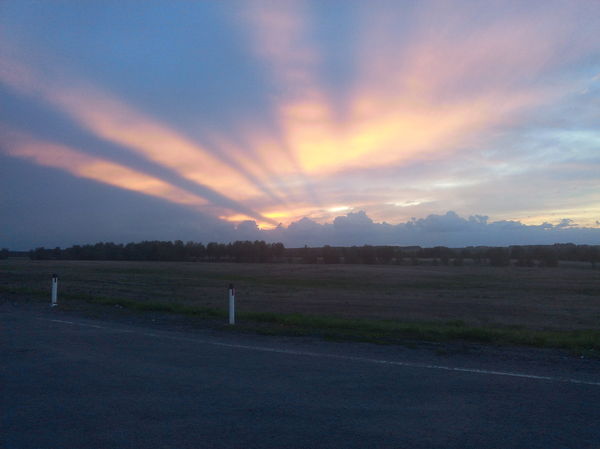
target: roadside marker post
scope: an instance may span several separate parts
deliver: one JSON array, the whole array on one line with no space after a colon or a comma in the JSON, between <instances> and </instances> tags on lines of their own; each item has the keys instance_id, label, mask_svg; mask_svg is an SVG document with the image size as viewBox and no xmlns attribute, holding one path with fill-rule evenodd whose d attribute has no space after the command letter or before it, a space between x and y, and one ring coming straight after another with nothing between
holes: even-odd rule
<instances>
[{"instance_id":1,"label":"roadside marker post","mask_svg":"<svg viewBox=\"0 0 600 449\"><path fill-rule=\"evenodd\" d=\"M52 284L51 303L51 307L53 307L57 306L57 300L58 280L58 275L53 273L52 278Z\"/></svg>"},{"instance_id":2,"label":"roadside marker post","mask_svg":"<svg viewBox=\"0 0 600 449\"><path fill-rule=\"evenodd\" d=\"M229 298L229 324L234 326L235 322L235 289L233 284L229 284L229 290L228 288Z\"/></svg>"}]
</instances>

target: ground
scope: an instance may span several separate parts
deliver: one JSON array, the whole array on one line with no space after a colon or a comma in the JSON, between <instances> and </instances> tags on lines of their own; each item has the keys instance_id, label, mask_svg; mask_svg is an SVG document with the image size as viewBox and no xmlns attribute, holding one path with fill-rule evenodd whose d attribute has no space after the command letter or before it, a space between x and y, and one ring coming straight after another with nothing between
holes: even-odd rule
<instances>
[{"instance_id":1,"label":"ground","mask_svg":"<svg viewBox=\"0 0 600 449\"><path fill-rule=\"evenodd\" d=\"M276 265L133 262L91 262L0 260L0 302L3 403L1 447L11 449L139 447L190 448L495 448L599 448L600 442L600 359L569 350L475 343L459 338L429 341L404 335L387 345L349 341L380 322L434 323L452 321L458 330L481 325L495 332L501 328L540 333L597 332L600 313L598 271L581 268L535 269L525 268ZM225 324L227 285L234 282L240 320L234 328ZM289 332L290 316L296 324L318 323L318 328L297 327L296 337L263 336L281 327ZM53 273L59 274L59 307L50 308L50 280ZM343 342L322 339L323 327L343 327ZM252 318L286 317L251 325ZM596 348L597 340L584 340Z\"/></svg>"},{"instance_id":2,"label":"ground","mask_svg":"<svg viewBox=\"0 0 600 449\"><path fill-rule=\"evenodd\" d=\"M145 302L173 303L225 310L228 284L235 283L237 306L240 313L298 313L316 316L332 316L348 318L400 320L404 322L425 321L459 321L476 326L520 326L532 329L566 330L597 329L600 322L600 271L588 267L544 268L465 266L460 267L272 264L88 261L35 261L11 259L0 262L0 294L26 295L49 299L51 274L59 274L59 291L64 303L83 298L99 298Z\"/></svg>"}]
</instances>

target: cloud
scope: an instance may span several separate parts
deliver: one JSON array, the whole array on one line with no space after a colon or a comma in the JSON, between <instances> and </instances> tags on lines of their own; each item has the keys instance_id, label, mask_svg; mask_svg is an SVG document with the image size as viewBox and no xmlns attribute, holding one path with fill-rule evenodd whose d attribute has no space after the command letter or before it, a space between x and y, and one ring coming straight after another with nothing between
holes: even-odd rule
<instances>
[{"instance_id":1,"label":"cloud","mask_svg":"<svg viewBox=\"0 0 600 449\"><path fill-rule=\"evenodd\" d=\"M144 194L105 185L99 188L97 184L84 178L66 177L57 170L48 172L40 166L26 163L16 158L4 158L0 155L5 167L22 167L21 176L26 175L25 179L15 179L11 176L11 186L2 185L4 194L0 199L1 218L0 223L0 246L18 250L28 250L39 246L52 247L58 246L65 247L102 241L123 243L146 240L156 240L231 241L236 239L233 224L216 219L199 211Z\"/></svg>"},{"instance_id":2,"label":"cloud","mask_svg":"<svg viewBox=\"0 0 600 449\"><path fill-rule=\"evenodd\" d=\"M577 227L570 219L562 219L557 224L545 223L538 225L528 225L518 221L506 220L489 222L487 216L475 215L464 218L452 210L442 215L432 214L425 217L393 225L387 223L375 222L368 217L363 210L336 217L333 222L320 224L307 218L292 223L287 227L279 227L273 230L263 230L254 235L269 241L281 241L288 246L297 247L307 245L312 246L331 245L346 246L370 244L375 245L407 245L460 247L481 245L502 246L517 244L548 244L572 242L580 244L594 242L600 243L600 228ZM249 223L245 227L252 227Z\"/></svg>"},{"instance_id":3,"label":"cloud","mask_svg":"<svg viewBox=\"0 0 600 449\"><path fill-rule=\"evenodd\" d=\"M160 198L177 204L189 206L198 209L208 203L205 199L169 184L159 179L102 158L91 156L70 147L45 141L41 141L24 134L0 126L0 132L3 137L1 148L4 153L11 156L26 159L47 167L58 168L76 176L90 179L127 190L133 191Z\"/></svg>"},{"instance_id":4,"label":"cloud","mask_svg":"<svg viewBox=\"0 0 600 449\"><path fill-rule=\"evenodd\" d=\"M203 190L205 198L220 206L236 210L267 223L272 221L237 201L266 193L274 199L275 196L251 174L245 173L242 167L224 161L207 149L193 142L173 129L114 97L108 92L71 79L58 81L43 76L24 64L9 57L5 48L0 46L0 81L13 88L29 95L38 95L70 116L71 119L98 137L127 149L161 166L173 171L184 179L196 184Z\"/></svg>"},{"instance_id":5,"label":"cloud","mask_svg":"<svg viewBox=\"0 0 600 449\"><path fill-rule=\"evenodd\" d=\"M334 219L333 224L336 231L341 232L351 232L355 230L362 229L369 229L373 225L373 221L368 217L364 211L360 211L356 212L351 212L344 216L339 216Z\"/></svg>"},{"instance_id":6,"label":"cloud","mask_svg":"<svg viewBox=\"0 0 600 449\"><path fill-rule=\"evenodd\" d=\"M479 225L482 221L470 220L466 220L460 217L454 211L450 211L443 215L429 215L428 217L406 223L408 227L413 228L426 233L437 232L446 232L465 231L472 227Z\"/></svg>"},{"instance_id":7,"label":"cloud","mask_svg":"<svg viewBox=\"0 0 600 449\"><path fill-rule=\"evenodd\" d=\"M252 46L278 83L274 104L284 139L325 207L341 203L395 217L389 207L384 213L381 203L404 203L404 191L409 190L405 181L396 192L387 186L378 190L373 186L380 171L393 170L391 177L398 178L408 172L404 168L420 161L449 167L454 173L466 162L483 169L477 177L452 176L432 181L442 170L430 173L416 193L431 203L439 196L450 196L456 188L477 189L479 184L489 180L485 170L496 176L501 170L527 172L535 163L523 163L519 148L512 148L523 136L512 132L508 148L497 148L506 159L502 165L488 159L481 149L495 148L495 141L506 132L521 127L544 107L554 103L573 90L578 80L565 78L563 70L598 49L598 45L587 41L573 31L581 25L583 10L556 3L551 10L540 3L524 7L516 2L506 9L498 4L480 6L465 2L449 7L437 2L408 5L399 10L392 8L359 8L361 27L355 43L355 73L351 89L345 92L347 110L338 115L320 74L326 69L327 56L314 40L314 10L305 4L282 2L256 2L248 19ZM543 154L538 148L523 155ZM289 211L288 222L299 214ZM432 184L439 194L431 195ZM362 172L365 180L356 181Z\"/></svg>"},{"instance_id":8,"label":"cloud","mask_svg":"<svg viewBox=\"0 0 600 449\"><path fill-rule=\"evenodd\" d=\"M577 227L577 225L572 219L564 218L560 220L560 222L554 227L559 228L564 228Z\"/></svg>"}]
</instances>

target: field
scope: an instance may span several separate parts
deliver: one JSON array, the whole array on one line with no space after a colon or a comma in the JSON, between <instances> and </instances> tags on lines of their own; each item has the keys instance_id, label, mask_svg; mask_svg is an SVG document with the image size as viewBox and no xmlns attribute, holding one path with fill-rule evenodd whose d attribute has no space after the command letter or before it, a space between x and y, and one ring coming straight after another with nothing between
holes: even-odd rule
<instances>
[{"instance_id":1,"label":"field","mask_svg":"<svg viewBox=\"0 0 600 449\"><path fill-rule=\"evenodd\" d=\"M110 304L141 309L203 313L215 316L225 316L227 287L230 282L236 286L237 309L241 319L277 322L277 316L288 316L287 324L302 324L302 320L327 318L332 325L385 321L389 327L390 323L424 323L476 328L560 332L593 332L592 340L600 338L600 271L589 268L541 268L466 266L398 266L190 263L178 262L61 261L36 261L9 259L0 262L0 294L13 298L49 300L51 274L59 274L59 297L62 305L82 301ZM327 327L327 321L321 321L321 325Z\"/></svg>"}]
</instances>

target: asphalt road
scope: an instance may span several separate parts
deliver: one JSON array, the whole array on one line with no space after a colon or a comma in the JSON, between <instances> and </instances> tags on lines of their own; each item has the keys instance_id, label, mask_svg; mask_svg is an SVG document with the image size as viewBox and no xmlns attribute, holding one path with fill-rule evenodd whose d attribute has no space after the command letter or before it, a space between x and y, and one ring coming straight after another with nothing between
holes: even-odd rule
<instances>
[{"instance_id":1,"label":"asphalt road","mask_svg":"<svg viewBox=\"0 0 600 449\"><path fill-rule=\"evenodd\" d=\"M2 421L0 431L0 445L3 449L50 448L336 448L600 448L600 362L537 354L519 357L473 353L440 355L428 350L362 344L321 342L315 339L262 337L232 334L207 329L195 331L159 328L145 325L85 319L58 311L26 309L4 305L0 307L1 329Z\"/></svg>"}]
</instances>

